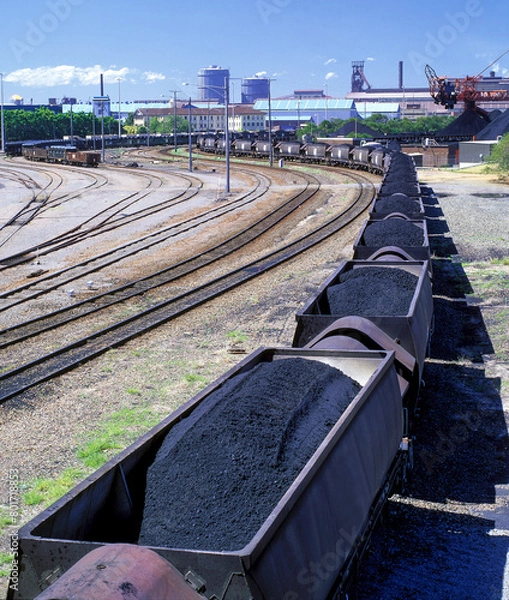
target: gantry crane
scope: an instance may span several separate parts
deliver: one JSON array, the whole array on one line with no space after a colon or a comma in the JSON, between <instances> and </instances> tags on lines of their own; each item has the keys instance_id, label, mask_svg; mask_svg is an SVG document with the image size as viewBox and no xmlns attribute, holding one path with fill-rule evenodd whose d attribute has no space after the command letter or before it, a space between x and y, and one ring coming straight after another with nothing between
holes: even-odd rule
<instances>
[{"instance_id":1,"label":"gantry crane","mask_svg":"<svg viewBox=\"0 0 509 600\"><path fill-rule=\"evenodd\" d=\"M509 52L509 49L479 73L478 75L452 79L447 77L439 77L430 65L425 65L425 73L429 83L430 90L430 94L434 99L435 103L440 104L451 110L458 101L464 102L465 109L473 109L479 112L484 112L476 106L478 102L502 101L509 101L509 90L502 89L498 90L482 90L478 88L478 84L481 79L484 72L502 57Z\"/></svg>"}]
</instances>

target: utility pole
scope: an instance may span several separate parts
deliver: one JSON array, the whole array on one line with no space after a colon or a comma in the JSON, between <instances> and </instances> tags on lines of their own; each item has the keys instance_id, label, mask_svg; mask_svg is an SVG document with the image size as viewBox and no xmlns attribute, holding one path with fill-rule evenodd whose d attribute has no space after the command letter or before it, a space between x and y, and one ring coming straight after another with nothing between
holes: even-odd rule
<instances>
[{"instance_id":1,"label":"utility pole","mask_svg":"<svg viewBox=\"0 0 509 600\"><path fill-rule=\"evenodd\" d=\"M70 138L71 146L74 146L74 139L73 120L73 105L72 100L71 98L70 109Z\"/></svg>"},{"instance_id":2,"label":"utility pole","mask_svg":"<svg viewBox=\"0 0 509 600\"><path fill-rule=\"evenodd\" d=\"M101 159L104 164L105 160L105 146L104 123L104 86L103 75L101 72L100 79L101 101L100 105L101 107L101 141L102 139L101 145L102 149L101 154Z\"/></svg>"},{"instance_id":3,"label":"utility pole","mask_svg":"<svg viewBox=\"0 0 509 600\"><path fill-rule=\"evenodd\" d=\"M5 125L4 104L4 94L3 79L5 74L2 72L0 72L0 116L1 138L1 153L4 154L5 152Z\"/></svg>"},{"instance_id":4,"label":"utility pole","mask_svg":"<svg viewBox=\"0 0 509 600\"><path fill-rule=\"evenodd\" d=\"M117 78L118 84L118 136L120 139L122 134L121 119L121 95L120 90L121 92L120 84L122 80L123 79L119 77Z\"/></svg>"},{"instance_id":5,"label":"utility pole","mask_svg":"<svg viewBox=\"0 0 509 600\"><path fill-rule=\"evenodd\" d=\"M225 77L224 82L224 89L226 121L225 126L225 141L226 145L225 147L226 169L226 181L225 192L228 193L230 192L230 155L229 132L229 107L228 109L229 101L229 84L228 77Z\"/></svg>"},{"instance_id":6,"label":"utility pole","mask_svg":"<svg viewBox=\"0 0 509 600\"><path fill-rule=\"evenodd\" d=\"M174 121L173 125L174 145L174 152L177 153L178 146L177 143L177 126L176 122L177 116L177 91L173 89L174 99L173 103L174 105Z\"/></svg>"},{"instance_id":7,"label":"utility pole","mask_svg":"<svg viewBox=\"0 0 509 600\"><path fill-rule=\"evenodd\" d=\"M192 174L193 169L192 150L192 134L191 119L192 115L191 104L191 97L189 97L188 111L189 109L188 118L189 122L188 123L188 131L189 139L188 137L189 147L189 170Z\"/></svg>"},{"instance_id":8,"label":"utility pole","mask_svg":"<svg viewBox=\"0 0 509 600\"><path fill-rule=\"evenodd\" d=\"M270 165L272 168L274 161L274 154L272 142L272 124L271 101L271 80L269 77L268 82L268 135L269 149Z\"/></svg>"}]
</instances>

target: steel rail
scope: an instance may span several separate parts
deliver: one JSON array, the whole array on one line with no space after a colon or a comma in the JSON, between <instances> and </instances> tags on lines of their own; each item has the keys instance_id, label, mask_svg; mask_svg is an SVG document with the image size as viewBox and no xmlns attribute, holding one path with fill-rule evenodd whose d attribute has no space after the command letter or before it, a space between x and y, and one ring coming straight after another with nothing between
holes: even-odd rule
<instances>
[{"instance_id":1,"label":"steel rail","mask_svg":"<svg viewBox=\"0 0 509 600\"><path fill-rule=\"evenodd\" d=\"M279 207L229 238L202 252L144 277L103 293L95 295L71 305L4 329L0 333L0 349L4 348L59 326L67 324L80 318L100 311L173 282L230 255L269 230L303 204L317 190L311 190L307 187ZM197 223L187 227L186 231L201 224ZM235 210L223 208L229 212ZM71 316L65 318L66 312Z\"/></svg>"},{"instance_id":2,"label":"steel rail","mask_svg":"<svg viewBox=\"0 0 509 600\"><path fill-rule=\"evenodd\" d=\"M33 361L0 375L0 384L2 388L0 402L4 402L39 384L73 369L78 366L155 328L221 295L286 262L335 234L361 215L370 205L376 193L373 184L367 187L365 178L355 176L360 186L360 191L355 201L341 213L315 230L282 247L210 281L164 301L136 315L107 327Z\"/></svg>"},{"instance_id":3,"label":"steel rail","mask_svg":"<svg viewBox=\"0 0 509 600\"><path fill-rule=\"evenodd\" d=\"M53 280L52 284L29 295L14 301L0 308L0 312L7 310L26 301L31 300L70 283L75 280L92 274L123 259L129 258L135 254L167 241L171 238L191 230L208 221L213 217L218 218L236 210L258 199L267 191L268 186L261 177L257 175L257 185L247 193L237 198L227 206L214 207L196 216L174 224L121 245L110 250L35 280L18 287L0 293L0 299L4 299L23 292ZM199 193L201 187L177 201L173 206L186 201ZM70 273L66 279L55 280L56 278ZM121 253L120 258L114 256Z\"/></svg>"}]
</instances>

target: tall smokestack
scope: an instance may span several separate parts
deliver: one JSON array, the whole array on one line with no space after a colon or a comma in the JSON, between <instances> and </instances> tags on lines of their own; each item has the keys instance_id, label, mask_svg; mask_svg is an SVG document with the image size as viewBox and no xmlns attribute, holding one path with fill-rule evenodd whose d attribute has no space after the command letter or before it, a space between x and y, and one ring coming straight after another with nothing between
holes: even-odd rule
<instances>
[{"instance_id":1,"label":"tall smokestack","mask_svg":"<svg viewBox=\"0 0 509 600\"><path fill-rule=\"evenodd\" d=\"M403 89L403 61L399 61L399 89Z\"/></svg>"},{"instance_id":2,"label":"tall smokestack","mask_svg":"<svg viewBox=\"0 0 509 600\"><path fill-rule=\"evenodd\" d=\"M100 74L100 94L102 98L104 95L104 89L103 74Z\"/></svg>"}]
</instances>

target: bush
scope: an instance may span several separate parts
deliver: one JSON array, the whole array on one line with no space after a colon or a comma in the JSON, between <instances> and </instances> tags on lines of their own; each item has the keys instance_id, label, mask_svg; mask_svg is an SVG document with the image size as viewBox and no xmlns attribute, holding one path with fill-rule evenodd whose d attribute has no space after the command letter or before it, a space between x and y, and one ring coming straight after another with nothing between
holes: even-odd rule
<instances>
[{"instance_id":1,"label":"bush","mask_svg":"<svg viewBox=\"0 0 509 600\"><path fill-rule=\"evenodd\" d=\"M504 171L509 171L509 133L503 136L502 138L493 149L489 161L491 163L497 163L500 169Z\"/></svg>"}]
</instances>

